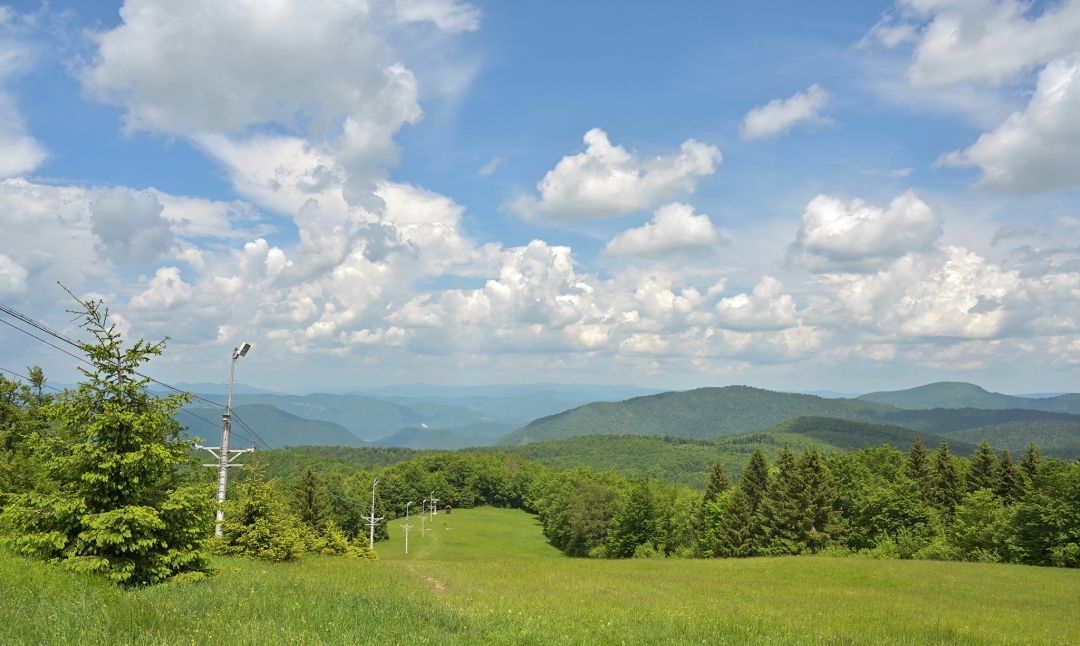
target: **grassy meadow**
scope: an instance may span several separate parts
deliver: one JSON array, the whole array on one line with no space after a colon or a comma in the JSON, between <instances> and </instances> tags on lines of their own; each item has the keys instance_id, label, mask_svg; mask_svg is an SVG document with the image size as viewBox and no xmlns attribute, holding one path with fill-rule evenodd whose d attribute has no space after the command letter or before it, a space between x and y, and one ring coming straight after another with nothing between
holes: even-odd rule
<instances>
[{"instance_id":1,"label":"grassy meadow","mask_svg":"<svg viewBox=\"0 0 1080 646\"><path fill-rule=\"evenodd\" d=\"M379 544L380 561L367 562L338 557L309 557L291 564L268 564L240 558L216 558L217 575L207 582L128 591L0 551L0 644L289 644L426 643L438 644L655 643L881 643L1050 644L1075 643L1080 627L1075 601L1080 598L1080 571L1008 565L813 557L695 560L592 561L567 558L544 541L536 518L519 511L481 508L435 515L421 539L419 518L414 517L407 557L399 520L391 521L392 540Z\"/></svg>"}]
</instances>

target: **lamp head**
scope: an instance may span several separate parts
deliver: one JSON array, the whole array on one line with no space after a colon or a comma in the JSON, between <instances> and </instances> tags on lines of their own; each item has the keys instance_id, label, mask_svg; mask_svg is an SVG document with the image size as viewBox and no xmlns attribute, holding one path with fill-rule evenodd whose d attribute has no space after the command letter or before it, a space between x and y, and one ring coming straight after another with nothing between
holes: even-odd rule
<instances>
[{"instance_id":1,"label":"lamp head","mask_svg":"<svg viewBox=\"0 0 1080 646\"><path fill-rule=\"evenodd\" d=\"M241 346L234 351L234 359L244 357L249 352L253 345L245 341Z\"/></svg>"}]
</instances>

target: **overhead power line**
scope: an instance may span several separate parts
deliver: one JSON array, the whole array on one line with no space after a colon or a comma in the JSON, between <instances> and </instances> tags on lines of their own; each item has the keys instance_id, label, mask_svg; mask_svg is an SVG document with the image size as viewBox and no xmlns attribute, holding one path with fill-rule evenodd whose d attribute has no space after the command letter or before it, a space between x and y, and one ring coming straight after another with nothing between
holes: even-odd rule
<instances>
[{"instance_id":1,"label":"overhead power line","mask_svg":"<svg viewBox=\"0 0 1080 646\"><path fill-rule=\"evenodd\" d=\"M0 311L77 349L82 350L84 345L78 342L19 312L7 306L0 303ZM171 385L137 371L132 371L138 376L169 390L179 394L189 394L192 398L220 408L225 408L223 404L197 395ZM89 361L36 335L5 320L0 319L2 323L68 355L83 363L94 365Z\"/></svg>"},{"instance_id":2,"label":"overhead power line","mask_svg":"<svg viewBox=\"0 0 1080 646\"><path fill-rule=\"evenodd\" d=\"M250 433L263 445L265 449L271 449L271 446L257 434L257 432L235 413L235 408L232 411L232 419L236 421L245 429Z\"/></svg>"},{"instance_id":3,"label":"overhead power line","mask_svg":"<svg viewBox=\"0 0 1080 646\"><path fill-rule=\"evenodd\" d=\"M0 312L8 315L20 322L48 335L79 350L83 350L83 344L68 337L44 324L0 302ZM174 393L187 395L194 399L218 408L227 408L224 404L184 390L137 371L133 371L136 375L149 381ZM0 322L87 365L94 365L89 360L51 342L0 317ZM254 440L238 433L239 438L249 441L253 444L257 441L262 444L264 448L271 449L269 443L259 436L255 430L233 412L232 417L252 435ZM187 409L187 413L213 426L217 424Z\"/></svg>"}]
</instances>

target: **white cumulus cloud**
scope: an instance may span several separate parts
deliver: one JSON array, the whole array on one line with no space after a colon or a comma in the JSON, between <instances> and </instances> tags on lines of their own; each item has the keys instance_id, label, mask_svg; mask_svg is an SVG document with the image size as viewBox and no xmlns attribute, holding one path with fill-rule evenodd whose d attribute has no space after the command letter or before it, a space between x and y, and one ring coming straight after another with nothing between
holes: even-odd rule
<instances>
[{"instance_id":1,"label":"white cumulus cloud","mask_svg":"<svg viewBox=\"0 0 1080 646\"><path fill-rule=\"evenodd\" d=\"M749 140L774 136L785 133L797 125L803 123L821 125L831 123L830 119L821 115L820 111L826 106L829 98L828 92L815 83L805 90L785 99L774 99L767 104L750 110L744 118L740 132L741 138Z\"/></svg>"},{"instance_id":2,"label":"white cumulus cloud","mask_svg":"<svg viewBox=\"0 0 1080 646\"><path fill-rule=\"evenodd\" d=\"M837 296L864 330L877 329L882 333L910 337L994 338L1006 332L1016 306L1011 300L1022 292L1023 285L1018 272L1007 270L964 248L949 246L936 253L907 255L876 274L848 277L842 280Z\"/></svg>"},{"instance_id":3,"label":"white cumulus cloud","mask_svg":"<svg viewBox=\"0 0 1080 646\"><path fill-rule=\"evenodd\" d=\"M982 170L981 183L989 187L1024 192L1045 191L1080 187L1080 66L1080 55L1051 62L1040 72L1034 95L1024 111L1015 113L993 131L981 135L975 143L966 149L945 154L938 162L943 165L962 166L977 166Z\"/></svg>"},{"instance_id":4,"label":"white cumulus cloud","mask_svg":"<svg viewBox=\"0 0 1080 646\"><path fill-rule=\"evenodd\" d=\"M538 182L539 200L532 196L521 196L510 205L522 215L542 214L558 218L586 218L616 216L651 207L661 200L680 194L693 193L700 178L713 174L722 157L719 148L690 139L684 141L676 154L644 159L618 145L613 145L605 131L595 127L584 135L585 151L564 157Z\"/></svg>"},{"instance_id":5,"label":"white cumulus cloud","mask_svg":"<svg viewBox=\"0 0 1080 646\"><path fill-rule=\"evenodd\" d=\"M875 270L890 261L912 252L930 250L942 234L942 218L912 191L908 191L892 200L887 209L871 205L860 199L854 199L848 202L826 195L815 196L807 205L802 216L802 222L792 249L795 261L814 271L860 271Z\"/></svg>"},{"instance_id":6,"label":"white cumulus cloud","mask_svg":"<svg viewBox=\"0 0 1080 646\"><path fill-rule=\"evenodd\" d=\"M721 299L716 307L718 326L729 330L742 331L780 330L795 327L799 323L796 313L796 307L792 295L783 293L783 284L773 277L765 275L750 293L742 293Z\"/></svg>"},{"instance_id":7,"label":"white cumulus cloud","mask_svg":"<svg viewBox=\"0 0 1080 646\"><path fill-rule=\"evenodd\" d=\"M640 227L629 229L614 238L605 246L604 253L614 256L663 256L680 251L687 251L713 247L721 243L723 238L707 215L695 215L692 205L680 203L672 203L659 208L650 222Z\"/></svg>"},{"instance_id":8,"label":"white cumulus cloud","mask_svg":"<svg viewBox=\"0 0 1080 646\"><path fill-rule=\"evenodd\" d=\"M1023 71L1042 64L1076 49L1080 40L1080 2L1069 0L1052 4L1040 11L1032 11L1031 3L1014 0L906 0L902 4L913 17L918 34L914 59L907 73L912 83L921 86L941 86L970 81L997 84L1007 81Z\"/></svg>"}]
</instances>

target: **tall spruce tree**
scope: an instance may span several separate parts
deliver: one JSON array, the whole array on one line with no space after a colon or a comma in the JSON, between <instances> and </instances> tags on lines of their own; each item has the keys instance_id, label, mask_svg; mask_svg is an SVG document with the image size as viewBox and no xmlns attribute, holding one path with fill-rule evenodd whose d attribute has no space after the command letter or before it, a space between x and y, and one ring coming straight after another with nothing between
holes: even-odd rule
<instances>
[{"instance_id":1,"label":"tall spruce tree","mask_svg":"<svg viewBox=\"0 0 1080 646\"><path fill-rule=\"evenodd\" d=\"M907 477L918 484L924 502L929 503L932 499L933 483L929 455L922 441L921 436L916 435L904 464L904 472Z\"/></svg>"},{"instance_id":2,"label":"tall spruce tree","mask_svg":"<svg viewBox=\"0 0 1080 646\"><path fill-rule=\"evenodd\" d=\"M741 488L735 488L728 494L726 504L718 516L717 521L711 532L712 554L718 557L741 557L752 556L754 547L752 527L753 513L748 496Z\"/></svg>"},{"instance_id":3,"label":"tall spruce tree","mask_svg":"<svg viewBox=\"0 0 1080 646\"><path fill-rule=\"evenodd\" d=\"M932 456L931 465L933 480L933 504L941 512L951 518L954 514L963 497L964 491L959 471L954 459L950 454L947 440L943 440L941 444Z\"/></svg>"},{"instance_id":4,"label":"tall spruce tree","mask_svg":"<svg viewBox=\"0 0 1080 646\"><path fill-rule=\"evenodd\" d=\"M70 569L101 574L115 583L129 586L157 583L185 573L202 573L207 567L203 548L213 517L212 493L208 483L202 482L192 456L192 442L182 438L175 416L187 399L187 395L153 396L147 391L148 379L137 374L143 364L163 351L165 342L149 343L141 339L127 347L102 301L80 301L81 326L93 336L94 342L80 345L92 367L80 368L85 380L46 406L45 413L49 426L33 448L48 477L50 487L12 496L1 520L10 532L8 543L19 553L58 560Z\"/></svg>"},{"instance_id":5,"label":"tall spruce tree","mask_svg":"<svg viewBox=\"0 0 1080 646\"><path fill-rule=\"evenodd\" d=\"M702 501L695 519L695 534L699 537L704 536L706 512L708 505L716 500L719 495L730 488L730 482L722 463L718 459L714 464L710 475Z\"/></svg>"},{"instance_id":6,"label":"tall spruce tree","mask_svg":"<svg viewBox=\"0 0 1080 646\"><path fill-rule=\"evenodd\" d=\"M795 457L789 446L785 444L778 455L776 475L769 480L769 486L758 510L758 529L761 538L756 541L759 551L765 554L798 554L805 550L804 534L801 530L804 514L803 485Z\"/></svg>"},{"instance_id":7,"label":"tall spruce tree","mask_svg":"<svg viewBox=\"0 0 1080 646\"><path fill-rule=\"evenodd\" d=\"M746 494L752 510L757 513L761 502L768 490L770 477L768 464L765 457L760 448L755 449L740 479L739 486Z\"/></svg>"},{"instance_id":8,"label":"tall spruce tree","mask_svg":"<svg viewBox=\"0 0 1080 646\"><path fill-rule=\"evenodd\" d=\"M721 461L717 460L714 464L707 484L704 496L704 501L710 502L716 499L718 495L730 488L730 482L723 465Z\"/></svg>"},{"instance_id":9,"label":"tall spruce tree","mask_svg":"<svg viewBox=\"0 0 1080 646\"><path fill-rule=\"evenodd\" d=\"M983 439L973 454L967 479L967 491L972 492L982 489L994 491L998 488L999 480L998 470L999 466L997 457L990 444L987 440Z\"/></svg>"},{"instance_id":10,"label":"tall spruce tree","mask_svg":"<svg viewBox=\"0 0 1080 646\"><path fill-rule=\"evenodd\" d=\"M836 493L831 482L831 475L820 454L816 448L809 448L801 455L797 463L799 485L801 486L801 499L802 515L799 527L800 541L808 551L816 552L830 544L836 531L834 520L835 516Z\"/></svg>"},{"instance_id":11,"label":"tall spruce tree","mask_svg":"<svg viewBox=\"0 0 1080 646\"><path fill-rule=\"evenodd\" d=\"M1032 481L1035 477L1039 470L1041 462L1041 454L1037 445L1033 442L1029 442L1026 447L1024 456L1021 461L1020 467L1025 474L1028 482Z\"/></svg>"},{"instance_id":12,"label":"tall spruce tree","mask_svg":"<svg viewBox=\"0 0 1080 646\"><path fill-rule=\"evenodd\" d=\"M302 522L316 532L322 533L333 516L333 510L330 492L311 467L307 467L297 480L292 490L292 508Z\"/></svg>"},{"instance_id":13,"label":"tall spruce tree","mask_svg":"<svg viewBox=\"0 0 1080 646\"><path fill-rule=\"evenodd\" d=\"M999 457L998 476L998 484L995 493L1007 503L1011 504L1021 499L1024 494L1024 473L1014 462L1008 449L1004 449Z\"/></svg>"}]
</instances>

